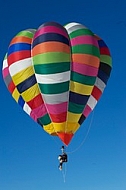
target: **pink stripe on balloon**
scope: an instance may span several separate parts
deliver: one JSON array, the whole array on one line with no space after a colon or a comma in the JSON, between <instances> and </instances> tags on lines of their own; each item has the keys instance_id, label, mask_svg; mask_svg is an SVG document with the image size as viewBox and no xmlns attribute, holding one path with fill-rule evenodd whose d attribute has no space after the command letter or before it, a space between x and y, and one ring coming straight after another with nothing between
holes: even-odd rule
<instances>
[{"instance_id":1,"label":"pink stripe on balloon","mask_svg":"<svg viewBox=\"0 0 126 190\"><path fill-rule=\"evenodd\" d=\"M89 115L92 110L87 104L83 112L83 115L86 117Z\"/></svg>"},{"instance_id":2,"label":"pink stripe on balloon","mask_svg":"<svg viewBox=\"0 0 126 190\"><path fill-rule=\"evenodd\" d=\"M85 75L92 76L97 76L98 72L98 68L87 65L86 64L78 63L73 62L72 65L72 66L71 70L78 73Z\"/></svg>"},{"instance_id":3,"label":"pink stripe on balloon","mask_svg":"<svg viewBox=\"0 0 126 190\"><path fill-rule=\"evenodd\" d=\"M48 104L46 104L46 107L49 113L52 114L59 114L67 111L68 105L67 101L66 103L65 101L64 103L52 105Z\"/></svg>"},{"instance_id":4,"label":"pink stripe on balloon","mask_svg":"<svg viewBox=\"0 0 126 190\"><path fill-rule=\"evenodd\" d=\"M46 113L47 115L47 109L46 111L45 105L42 105L37 108L31 111L30 115L36 122L37 120L37 119L45 115Z\"/></svg>"},{"instance_id":5,"label":"pink stripe on balloon","mask_svg":"<svg viewBox=\"0 0 126 190\"><path fill-rule=\"evenodd\" d=\"M3 78L4 78L9 75L9 71L8 67L2 70Z\"/></svg>"},{"instance_id":6,"label":"pink stripe on balloon","mask_svg":"<svg viewBox=\"0 0 126 190\"><path fill-rule=\"evenodd\" d=\"M42 28L41 28L35 33L34 38L34 39L38 37L38 36L43 34L46 33L57 33L62 35L66 37L67 39L68 37L67 33L64 32L64 31L57 27L53 26L46 26Z\"/></svg>"},{"instance_id":7,"label":"pink stripe on balloon","mask_svg":"<svg viewBox=\"0 0 126 190\"><path fill-rule=\"evenodd\" d=\"M98 43L96 39L94 37L90 36L80 36L76 37L72 39L71 40L71 45L73 46L81 44L90 44L95 46L98 47Z\"/></svg>"}]
</instances>

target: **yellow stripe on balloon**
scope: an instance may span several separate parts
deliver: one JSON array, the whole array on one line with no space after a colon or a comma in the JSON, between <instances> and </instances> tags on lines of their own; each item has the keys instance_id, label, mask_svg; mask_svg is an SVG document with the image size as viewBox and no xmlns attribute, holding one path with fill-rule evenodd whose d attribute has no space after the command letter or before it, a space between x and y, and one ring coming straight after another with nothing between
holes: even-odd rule
<instances>
[{"instance_id":1,"label":"yellow stripe on balloon","mask_svg":"<svg viewBox=\"0 0 126 190\"><path fill-rule=\"evenodd\" d=\"M53 134L61 132L68 133L73 133L74 134L76 132L80 125L78 123L74 122L67 122L69 123L64 122L62 123L53 123L46 125L43 126L44 129L47 133L52 134Z\"/></svg>"},{"instance_id":2,"label":"yellow stripe on balloon","mask_svg":"<svg viewBox=\"0 0 126 190\"><path fill-rule=\"evenodd\" d=\"M82 84L72 81L70 83L70 90L73 92L83 95L90 95L92 91L93 87L93 86L86 85Z\"/></svg>"},{"instance_id":3,"label":"yellow stripe on balloon","mask_svg":"<svg viewBox=\"0 0 126 190\"><path fill-rule=\"evenodd\" d=\"M66 122L61 122L63 123L53 123L53 125L55 132L65 132Z\"/></svg>"},{"instance_id":4,"label":"yellow stripe on balloon","mask_svg":"<svg viewBox=\"0 0 126 190\"><path fill-rule=\"evenodd\" d=\"M25 91L21 94L23 98L24 100L25 98L25 102L27 102L31 100L39 94L40 94L40 92L38 88L38 84L36 84L34 85Z\"/></svg>"},{"instance_id":5,"label":"yellow stripe on balloon","mask_svg":"<svg viewBox=\"0 0 126 190\"><path fill-rule=\"evenodd\" d=\"M78 121L80 118L82 114L77 114L70 112L68 112L67 121L70 122L78 122Z\"/></svg>"},{"instance_id":6,"label":"yellow stripe on balloon","mask_svg":"<svg viewBox=\"0 0 126 190\"><path fill-rule=\"evenodd\" d=\"M17 89L15 88L12 94L12 96L16 101L17 103L20 95Z\"/></svg>"},{"instance_id":7,"label":"yellow stripe on balloon","mask_svg":"<svg viewBox=\"0 0 126 190\"><path fill-rule=\"evenodd\" d=\"M51 123L47 125L43 125L43 129L48 133L51 134L55 134L55 132L54 127L52 123Z\"/></svg>"},{"instance_id":8,"label":"yellow stripe on balloon","mask_svg":"<svg viewBox=\"0 0 126 190\"><path fill-rule=\"evenodd\" d=\"M12 77L13 82L14 80L15 85L17 85L24 81L34 74L33 66L31 66L19 72L13 76Z\"/></svg>"},{"instance_id":9,"label":"yellow stripe on balloon","mask_svg":"<svg viewBox=\"0 0 126 190\"><path fill-rule=\"evenodd\" d=\"M80 123L74 122L67 122L67 125L65 131L66 133L70 133L74 134L78 129L80 125L78 124Z\"/></svg>"}]
</instances>

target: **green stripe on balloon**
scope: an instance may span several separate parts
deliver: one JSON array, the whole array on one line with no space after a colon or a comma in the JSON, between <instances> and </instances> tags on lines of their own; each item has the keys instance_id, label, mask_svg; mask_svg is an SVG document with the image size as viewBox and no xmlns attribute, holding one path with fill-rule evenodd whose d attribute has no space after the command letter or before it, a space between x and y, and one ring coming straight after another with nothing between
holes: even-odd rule
<instances>
[{"instance_id":1,"label":"green stripe on balloon","mask_svg":"<svg viewBox=\"0 0 126 190\"><path fill-rule=\"evenodd\" d=\"M89 35L94 36L94 35L90 30L85 28L86 29L79 29L75 31L70 33L71 38L76 38L74 37L85 35Z\"/></svg>"},{"instance_id":2,"label":"green stripe on balloon","mask_svg":"<svg viewBox=\"0 0 126 190\"><path fill-rule=\"evenodd\" d=\"M70 63L68 62L62 62L62 68L59 62L57 63L44 64L40 65L34 65L34 69L36 74L53 74L63 72L70 70Z\"/></svg>"},{"instance_id":3,"label":"green stripe on balloon","mask_svg":"<svg viewBox=\"0 0 126 190\"><path fill-rule=\"evenodd\" d=\"M19 32L16 36L22 36L26 37L33 38L34 34L35 33L31 33L30 31L23 31Z\"/></svg>"},{"instance_id":4,"label":"green stripe on balloon","mask_svg":"<svg viewBox=\"0 0 126 190\"><path fill-rule=\"evenodd\" d=\"M50 118L48 114L47 114L42 117L38 119L39 123L41 123L43 125L47 125L51 123L51 122Z\"/></svg>"},{"instance_id":5,"label":"green stripe on balloon","mask_svg":"<svg viewBox=\"0 0 126 190\"><path fill-rule=\"evenodd\" d=\"M68 111L73 113L80 114L83 112L84 106L84 105L77 104L69 102L69 110Z\"/></svg>"},{"instance_id":6,"label":"green stripe on balloon","mask_svg":"<svg viewBox=\"0 0 126 190\"><path fill-rule=\"evenodd\" d=\"M48 52L50 53L45 53L34 56L33 59L34 65L40 64L51 63L64 62L68 62L70 59L70 55L66 53L60 52L50 52L52 53Z\"/></svg>"},{"instance_id":7,"label":"green stripe on balloon","mask_svg":"<svg viewBox=\"0 0 126 190\"><path fill-rule=\"evenodd\" d=\"M79 83L92 86L92 84L93 86L96 80L96 77L90 76L81 75L81 74L75 72L71 72L71 80Z\"/></svg>"},{"instance_id":8,"label":"green stripe on balloon","mask_svg":"<svg viewBox=\"0 0 126 190\"><path fill-rule=\"evenodd\" d=\"M84 44L80 45L72 46L72 53L77 53L88 54L92 55L92 51L93 53L93 55L99 58L99 50L96 46Z\"/></svg>"},{"instance_id":9,"label":"green stripe on balloon","mask_svg":"<svg viewBox=\"0 0 126 190\"><path fill-rule=\"evenodd\" d=\"M104 55L100 55L100 61L105 63L109 65L111 68L112 66L112 58L110 56Z\"/></svg>"},{"instance_id":10,"label":"green stripe on balloon","mask_svg":"<svg viewBox=\"0 0 126 190\"><path fill-rule=\"evenodd\" d=\"M56 84L39 84L40 91L44 94L59 94L65 92L69 90L69 82L70 81Z\"/></svg>"}]
</instances>

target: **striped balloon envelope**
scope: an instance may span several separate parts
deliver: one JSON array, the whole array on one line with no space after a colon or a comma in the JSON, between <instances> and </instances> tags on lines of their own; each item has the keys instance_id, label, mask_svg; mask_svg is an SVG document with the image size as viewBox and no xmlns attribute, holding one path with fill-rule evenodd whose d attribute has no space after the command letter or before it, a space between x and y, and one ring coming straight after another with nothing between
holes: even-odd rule
<instances>
[{"instance_id":1,"label":"striped balloon envelope","mask_svg":"<svg viewBox=\"0 0 126 190\"><path fill-rule=\"evenodd\" d=\"M68 145L75 133L80 127L89 114L93 110L102 94L110 76L112 66L110 52L104 41L90 30L81 24L77 23L70 23L64 26L61 25L55 22L48 22L41 25L37 30L31 29L19 32L11 41L6 55L3 62L3 77L6 85L12 96L25 112L47 132L51 135L59 137L65 145Z\"/></svg>"}]
</instances>

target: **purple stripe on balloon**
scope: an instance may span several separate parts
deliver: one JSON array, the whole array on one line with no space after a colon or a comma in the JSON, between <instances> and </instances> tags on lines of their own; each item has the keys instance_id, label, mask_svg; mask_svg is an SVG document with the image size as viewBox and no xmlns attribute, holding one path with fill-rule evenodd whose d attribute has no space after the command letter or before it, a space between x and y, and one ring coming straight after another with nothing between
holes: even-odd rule
<instances>
[{"instance_id":1,"label":"purple stripe on balloon","mask_svg":"<svg viewBox=\"0 0 126 190\"><path fill-rule=\"evenodd\" d=\"M34 39L41 35L45 33L57 33L62 35L66 37L67 39L68 37L67 33L64 32L64 31L57 27L53 26L47 26L42 28L41 28L35 33L34 38Z\"/></svg>"},{"instance_id":2,"label":"purple stripe on balloon","mask_svg":"<svg viewBox=\"0 0 126 190\"><path fill-rule=\"evenodd\" d=\"M30 115L36 122L38 118L43 117L46 113L47 115L47 111L45 105L42 105L37 108L31 111Z\"/></svg>"},{"instance_id":3,"label":"purple stripe on balloon","mask_svg":"<svg viewBox=\"0 0 126 190\"><path fill-rule=\"evenodd\" d=\"M69 103L65 102L64 103L52 105L50 104L46 104L46 107L50 114L59 114L65 112L67 112L68 104Z\"/></svg>"},{"instance_id":4,"label":"purple stripe on balloon","mask_svg":"<svg viewBox=\"0 0 126 190\"><path fill-rule=\"evenodd\" d=\"M8 67L2 70L3 78L4 78L9 75L9 71Z\"/></svg>"},{"instance_id":5,"label":"purple stripe on balloon","mask_svg":"<svg viewBox=\"0 0 126 190\"><path fill-rule=\"evenodd\" d=\"M88 116L92 110L87 104L83 112L83 114L85 117L89 117Z\"/></svg>"},{"instance_id":6,"label":"purple stripe on balloon","mask_svg":"<svg viewBox=\"0 0 126 190\"><path fill-rule=\"evenodd\" d=\"M71 45L73 46L81 44L90 44L95 46L98 47L98 43L96 39L94 37L90 36L78 36L76 37L71 39Z\"/></svg>"},{"instance_id":7,"label":"purple stripe on balloon","mask_svg":"<svg viewBox=\"0 0 126 190\"><path fill-rule=\"evenodd\" d=\"M98 72L98 68L87 65L86 64L78 63L73 62L72 65L71 70L75 72L79 73L83 75L92 76L97 76Z\"/></svg>"}]
</instances>

